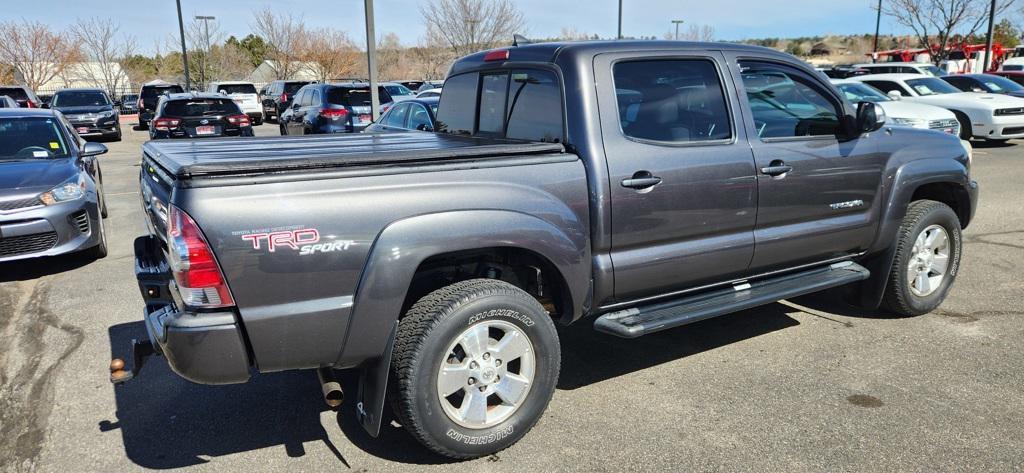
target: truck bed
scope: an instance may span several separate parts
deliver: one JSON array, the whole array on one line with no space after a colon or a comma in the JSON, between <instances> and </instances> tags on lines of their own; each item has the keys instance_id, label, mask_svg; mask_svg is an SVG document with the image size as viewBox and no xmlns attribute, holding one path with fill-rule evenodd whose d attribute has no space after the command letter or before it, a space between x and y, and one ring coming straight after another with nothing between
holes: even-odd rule
<instances>
[{"instance_id":1,"label":"truck bed","mask_svg":"<svg viewBox=\"0 0 1024 473\"><path fill-rule=\"evenodd\" d=\"M143 145L143 152L176 178L274 172L369 165L405 164L409 163L453 159L481 159L519 155L564 153L563 145L556 143L539 143L511 141L418 132L409 133L332 135L294 137L290 136L185 140L152 140Z\"/></svg>"}]
</instances>

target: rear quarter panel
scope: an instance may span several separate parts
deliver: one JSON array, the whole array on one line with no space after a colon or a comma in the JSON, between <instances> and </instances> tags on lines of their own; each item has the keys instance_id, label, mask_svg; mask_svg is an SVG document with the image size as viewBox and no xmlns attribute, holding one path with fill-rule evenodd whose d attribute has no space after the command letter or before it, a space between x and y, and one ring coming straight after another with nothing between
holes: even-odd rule
<instances>
[{"instance_id":1,"label":"rear quarter panel","mask_svg":"<svg viewBox=\"0 0 1024 473\"><path fill-rule=\"evenodd\" d=\"M522 214L561 230L579 253L567 259L578 273L589 272L588 197L583 164L573 157L561 154L553 160L542 157L521 157L465 166L441 165L310 174L267 182L260 178L234 178L229 182L216 179L194 181L193 187L176 189L173 201L191 215L203 230L227 278L260 372L332 365L338 361L346 339L359 340L360 333L347 333L357 301L357 289L369 256L384 229L404 220L435 214L477 210L495 210ZM454 247L475 248L474 234L482 229L469 226L443 228ZM402 234L403 248L394 248L394 256L425 257L425 252L416 252L417 236ZM369 325L389 330L398 313L373 313L363 317L380 317L380 322ZM506 228L508 245L519 244L515 228ZM328 251L310 251L315 244L327 245ZM404 297L393 292L372 299ZM408 281L388 282L407 288ZM351 358L349 365L363 361Z\"/></svg>"}]
</instances>

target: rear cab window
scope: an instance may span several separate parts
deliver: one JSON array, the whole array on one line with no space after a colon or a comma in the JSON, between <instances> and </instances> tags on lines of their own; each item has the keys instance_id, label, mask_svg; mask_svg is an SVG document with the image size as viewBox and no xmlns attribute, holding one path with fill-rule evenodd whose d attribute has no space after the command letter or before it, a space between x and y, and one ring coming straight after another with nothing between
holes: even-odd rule
<instances>
[{"instance_id":1,"label":"rear cab window","mask_svg":"<svg viewBox=\"0 0 1024 473\"><path fill-rule=\"evenodd\" d=\"M184 92L181 86L175 85L169 85L165 86L144 86L141 94L143 98L148 98L157 97L164 94L165 92L170 93L182 93Z\"/></svg>"},{"instance_id":2,"label":"rear cab window","mask_svg":"<svg viewBox=\"0 0 1024 473\"><path fill-rule=\"evenodd\" d=\"M28 96L24 89L19 87L0 87L0 96L5 95L15 100L19 100L23 101L28 99Z\"/></svg>"},{"instance_id":3,"label":"rear cab window","mask_svg":"<svg viewBox=\"0 0 1024 473\"><path fill-rule=\"evenodd\" d=\"M436 129L440 132L452 134L481 136L557 143L564 141L564 112L561 83L557 75L552 71L540 69L516 68L482 72L470 72L447 78L437 111Z\"/></svg>"}]
</instances>

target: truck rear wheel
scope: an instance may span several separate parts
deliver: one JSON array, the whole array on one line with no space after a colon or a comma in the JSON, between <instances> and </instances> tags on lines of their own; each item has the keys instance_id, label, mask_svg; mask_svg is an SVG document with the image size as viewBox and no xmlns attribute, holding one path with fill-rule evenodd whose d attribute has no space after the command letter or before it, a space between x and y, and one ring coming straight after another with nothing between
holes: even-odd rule
<instances>
[{"instance_id":1,"label":"truck rear wheel","mask_svg":"<svg viewBox=\"0 0 1024 473\"><path fill-rule=\"evenodd\" d=\"M429 449L444 456L461 459L475 458L505 449L523 437L541 417L549 402L556 386L560 365L559 341L553 322L541 305L531 295L503 281L476 279L456 283L433 292L419 300L399 323L392 364L392 404L397 418L412 435Z\"/></svg>"},{"instance_id":2,"label":"truck rear wheel","mask_svg":"<svg viewBox=\"0 0 1024 473\"><path fill-rule=\"evenodd\" d=\"M882 303L887 309L899 315L908 316L920 315L932 311L943 302L956 277L962 251L962 236L958 217L950 207L940 202L929 200L919 200L911 203L897 236L897 249Z\"/></svg>"}]
</instances>

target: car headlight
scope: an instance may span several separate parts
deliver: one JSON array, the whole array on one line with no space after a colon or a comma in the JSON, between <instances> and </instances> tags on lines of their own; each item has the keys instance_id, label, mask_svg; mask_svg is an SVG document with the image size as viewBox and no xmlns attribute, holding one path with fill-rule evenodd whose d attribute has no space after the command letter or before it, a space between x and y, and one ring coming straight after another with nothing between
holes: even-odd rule
<instances>
[{"instance_id":1,"label":"car headlight","mask_svg":"<svg viewBox=\"0 0 1024 473\"><path fill-rule=\"evenodd\" d=\"M46 205L53 205L82 198L85 194L86 188L86 181L84 176L80 173L79 175L66 181L50 190L39 195L39 199Z\"/></svg>"},{"instance_id":2,"label":"car headlight","mask_svg":"<svg viewBox=\"0 0 1024 473\"><path fill-rule=\"evenodd\" d=\"M895 117L890 117L891 124L894 126L901 126L919 128L928 128L928 121L924 119Z\"/></svg>"},{"instance_id":3,"label":"car headlight","mask_svg":"<svg viewBox=\"0 0 1024 473\"><path fill-rule=\"evenodd\" d=\"M113 117L114 116L114 112L113 110L109 110L107 111L103 111L99 113L100 117L107 118Z\"/></svg>"}]
</instances>

